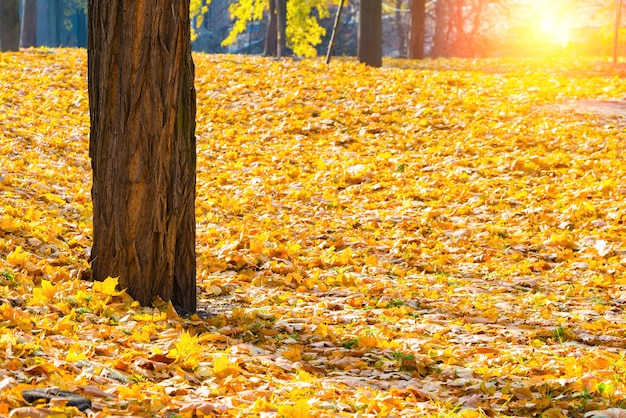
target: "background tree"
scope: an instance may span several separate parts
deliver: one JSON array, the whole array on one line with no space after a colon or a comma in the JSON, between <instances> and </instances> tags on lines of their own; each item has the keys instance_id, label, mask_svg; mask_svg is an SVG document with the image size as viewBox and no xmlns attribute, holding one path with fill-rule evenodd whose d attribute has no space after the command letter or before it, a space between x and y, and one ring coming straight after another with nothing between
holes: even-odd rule
<instances>
[{"instance_id":1,"label":"background tree","mask_svg":"<svg viewBox=\"0 0 626 418\"><path fill-rule=\"evenodd\" d=\"M336 4L340 0L235 0L229 7L231 16L234 20L230 33L221 44L225 46L236 44L239 36L247 30L252 22L263 21L266 11L270 7L270 1L276 1L275 7L279 34L277 34L279 41L286 43L281 55L285 55L289 48L295 55L306 56L315 56L318 51L314 48L322 42L322 37L326 34L326 30L319 24L319 20L330 17L328 7L329 1ZM284 26L284 37L279 33ZM282 26L281 21L286 22Z\"/></svg>"},{"instance_id":2,"label":"background tree","mask_svg":"<svg viewBox=\"0 0 626 418\"><path fill-rule=\"evenodd\" d=\"M275 1L276 5L277 23L277 57L284 57L287 53L287 0L269 0L271 1Z\"/></svg>"},{"instance_id":3,"label":"background tree","mask_svg":"<svg viewBox=\"0 0 626 418\"><path fill-rule=\"evenodd\" d=\"M263 56L277 56L278 40L277 24L276 1L274 0L270 0L269 3L268 20L266 29L266 33L264 51Z\"/></svg>"},{"instance_id":4,"label":"background tree","mask_svg":"<svg viewBox=\"0 0 626 418\"><path fill-rule=\"evenodd\" d=\"M193 312L196 308L195 245L195 169L196 165L194 69L191 54L189 1L161 0L157 2L145 0L90 0L89 5L89 36L88 59L89 95L91 129L89 150L93 172L93 244L91 256L93 279L102 280L109 276L117 276L121 287L144 306L152 303L155 297L171 301L179 312Z\"/></svg>"},{"instance_id":5,"label":"background tree","mask_svg":"<svg viewBox=\"0 0 626 418\"><path fill-rule=\"evenodd\" d=\"M476 57L496 53L498 41L502 45L502 27L509 27L514 24L515 20L519 20L519 14L515 14L521 8L530 7L522 1L510 0L438 0L435 2L433 46L431 55L435 57Z\"/></svg>"},{"instance_id":6,"label":"background tree","mask_svg":"<svg viewBox=\"0 0 626 418\"><path fill-rule=\"evenodd\" d=\"M613 56L613 63L615 66L618 62L619 52L619 38L621 23L622 16L623 0L616 0L615 20L614 31Z\"/></svg>"},{"instance_id":7,"label":"background tree","mask_svg":"<svg viewBox=\"0 0 626 418\"><path fill-rule=\"evenodd\" d=\"M374 67L378 67L382 66L382 0L360 0L358 35L358 49L357 53L359 62Z\"/></svg>"},{"instance_id":8,"label":"background tree","mask_svg":"<svg viewBox=\"0 0 626 418\"><path fill-rule=\"evenodd\" d=\"M259 21L263 19L265 11L269 6L269 0L237 0L229 5L228 7L230 15L234 20L228 36L222 41L222 46L227 46L237 44L238 36L246 31L250 22Z\"/></svg>"},{"instance_id":9,"label":"background tree","mask_svg":"<svg viewBox=\"0 0 626 418\"><path fill-rule=\"evenodd\" d=\"M410 25L409 38L408 53L407 55L409 59L420 59L424 58L424 48L426 25L426 0L411 0L410 7Z\"/></svg>"},{"instance_id":10,"label":"background tree","mask_svg":"<svg viewBox=\"0 0 626 418\"><path fill-rule=\"evenodd\" d=\"M287 15L286 0L269 0L269 6L264 53L265 56L273 56L282 57L286 55L286 23Z\"/></svg>"},{"instance_id":11,"label":"background tree","mask_svg":"<svg viewBox=\"0 0 626 418\"><path fill-rule=\"evenodd\" d=\"M22 0L22 16L20 38L20 47L26 48L36 46L37 18L37 0Z\"/></svg>"},{"instance_id":12,"label":"background tree","mask_svg":"<svg viewBox=\"0 0 626 418\"><path fill-rule=\"evenodd\" d=\"M20 29L19 6L19 0L0 0L0 51L19 51Z\"/></svg>"},{"instance_id":13,"label":"background tree","mask_svg":"<svg viewBox=\"0 0 626 418\"><path fill-rule=\"evenodd\" d=\"M401 57L406 56L408 41L409 29L409 23L407 18L410 18L410 1L396 0L391 4L394 15L394 19L388 19L395 27L395 32L394 37L397 42L397 51L395 55ZM383 39L385 38L384 31L384 24L383 27ZM383 14L385 5L383 1ZM384 50L384 44L383 46L383 52Z\"/></svg>"}]
</instances>

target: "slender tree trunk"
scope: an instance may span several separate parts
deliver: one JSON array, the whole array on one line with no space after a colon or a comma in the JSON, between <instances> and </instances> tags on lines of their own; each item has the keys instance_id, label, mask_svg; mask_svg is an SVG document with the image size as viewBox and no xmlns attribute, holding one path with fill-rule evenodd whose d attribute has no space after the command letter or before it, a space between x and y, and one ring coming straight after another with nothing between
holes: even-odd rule
<instances>
[{"instance_id":1,"label":"slender tree trunk","mask_svg":"<svg viewBox=\"0 0 626 418\"><path fill-rule=\"evenodd\" d=\"M454 31L451 48L455 56L460 56L464 57L469 56L468 46L465 31L464 12L463 14L464 4L464 0L455 0L452 2L454 9L451 17L450 24L453 25Z\"/></svg>"},{"instance_id":2,"label":"slender tree trunk","mask_svg":"<svg viewBox=\"0 0 626 418\"><path fill-rule=\"evenodd\" d=\"M398 56L400 57L405 56L406 48L407 29L403 22L403 13L402 6L405 0L396 0L395 9L395 19L396 33L398 40Z\"/></svg>"},{"instance_id":3,"label":"slender tree trunk","mask_svg":"<svg viewBox=\"0 0 626 418\"><path fill-rule=\"evenodd\" d=\"M424 57L425 22L426 18L426 0L411 0L410 7L410 27L409 36L408 59L423 59Z\"/></svg>"},{"instance_id":4,"label":"slender tree trunk","mask_svg":"<svg viewBox=\"0 0 626 418\"><path fill-rule=\"evenodd\" d=\"M286 35L287 13L287 0L276 0L277 22L277 55L279 58L287 55L286 44Z\"/></svg>"},{"instance_id":5,"label":"slender tree trunk","mask_svg":"<svg viewBox=\"0 0 626 418\"><path fill-rule=\"evenodd\" d=\"M264 56L277 56L277 39L278 35L277 28L277 24L276 5L275 0L270 0L269 3L270 9L269 7L268 21L266 33L264 52Z\"/></svg>"},{"instance_id":6,"label":"slender tree trunk","mask_svg":"<svg viewBox=\"0 0 626 418\"><path fill-rule=\"evenodd\" d=\"M0 51L18 51L19 49L20 26L19 9L19 0L0 0Z\"/></svg>"},{"instance_id":7,"label":"slender tree trunk","mask_svg":"<svg viewBox=\"0 0 626 418\"><path fill-rule=\"evenodd\" d=\"M20 46L24 48L32 47L36 46L37 18L37 0L22 0L22 17L20 39Z\"/></svg>"},{"instance_id":8,"label":"slender tree trunk","mask_svg":"<svg viewBox=\"0 0 626 418\"><path fill-rule=\"evenodd\" d=\"M448 26L448 16L446 4L447 0L436 0L435 9L435 24L433 44L433 57L441 57L445 56L447 52L446 41L446 33Z\"/></svg>"},{"instance_id":9,"label":"slender tree trunk","mask_svg":"<svg viewBox=\"0 0 626 418\"><path fill-rule=\"evenodd\" d=\"M358 35L358 49L357 53L359 62L374 67L382 67L382 0L360 0Z\"/></svg>"},{"instance_id":10,"label":"slender tree trunk","mask_svg":"<svg viewBox=\"0 0 626 418\"><path fill-rule=\"evenodd\" d=\"M326 64L329 64L331 59L339 26L344 3L343 0L340 0L337 10L329 43L325 60Z\"/></svg>"},{"instance_id":11,"label":"slender tree trunk","mask_svg":"<svg viewBox=\"0 0 626 418\"><path fill-rule=\"evenodd\" d=\"M64 19L62 7L63 7L62 0L48 0L48 13L47 15L48 19L50 42L49 46L59 47L63 45L63 42L60 28L62 28L64 23Z\"/></svg>"},{"instance_id":12,"label":"slender tree trunk","mask_svg":"<svg viewBox=\"0 0 626 418\"><path fill-rule=\"evenodd\" d=\"M143 305L150 305L156 297L171 301L179 312L192 312L196 310L195 253L195 169L196 165L194 68L191 53L189 2L177 0L90 0L88 13L89 23L88 56L89 96L91 127L89 152L93 171L93 244L91 258L93 279L102 280L108 276L119 277L120 286Z\"/></svg>"},{"instance_id":13,"label":"slender tree trunk","mask_svg":"<svg viewBox=\"0 0 626 418\"><path fill-rule=\"evenodd\" d=\"M619 35L621 24L622 8L623 4L623 0L618 0L616 3L615 21L614 28L614 34L613 57L613 65L617 65L619 57Z\"/></svg>"}]
</instances>

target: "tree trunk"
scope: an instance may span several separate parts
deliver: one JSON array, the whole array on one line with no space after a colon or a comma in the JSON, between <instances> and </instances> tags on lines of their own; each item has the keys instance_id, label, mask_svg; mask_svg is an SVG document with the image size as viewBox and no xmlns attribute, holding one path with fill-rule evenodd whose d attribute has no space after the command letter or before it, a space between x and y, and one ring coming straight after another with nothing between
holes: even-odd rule
<instances>
[{"instance_id":1,"label":"tree trunk","mask_svg":"<svg viewBox=\"0 0 626 418\"><path fill-rule=\"evenodd\" d=\"M22 0L22 16L20 40L20 46L24 48L32 47L36 46L37 20L37 0Z\"/></svg>"},{"instance_id":2,"label":"tree trunk","mask_svg":"<svg viewBox=\"0 0 626 418\"><path fill-rule=\"evenodd\" d=\"M269 6L268 21L266 33L264 52L263 55L266 56L277 56L277 39L278 35L277 30L277 22L276 5L275 0L269 0Z\"/></svg>"},{"instance_id":3,"label":"tree trunk","mask_svg":"<svg viewBox=\"0 0 626 418\"><path fill-rule=\"evenodd\" d=\"M89 98L91 127L89 152L93 171L93 244L91 258L93 279L102 280L108 276L119 277L120 286L143 305L150 305L156 296L171 302L180 313L194 312L196 308L195 247L195 169L196 165L194 68L191 53L189 2L177 0L90 0L88 12L89 25L88 54Z\"/></svg>"},{"instance_id":4,"label":"tree trunk","mask_svg":"<svg viewBox=\"0 0 626 418\"><path fill-rule=\"evenodd\" d=\"M403 17L404 11L402 8L404 0L396 0L395 9L395 21L396 33L398 40L398 56L401 57L405 56L406 48L407 28L403 21Z\"/></svg>"},{"instance_id":5,"label":"tree trunk","mask_svg":"<svg viewBox=\"0 0 626 418\"><path fill-rule=\"evenodd\" d=\"M468 54L467 42L464 25L464 15L463 11L464 7L464 0L454 0L453 5L454 9L451 14L451 18L449 24L453 26L453 31L454 35L451 40L451 44L450 46L454 56L460 56L465 57L472 54Z\"/></svg>"},{"instance_id":6,"label":"tree trunk","mask_svg":"<svg viewBox=\"0 0 626 418\"><path fill-rule=\"evenodd\" d=\"M287 55L286 46L287 3L287 0L276 0L277 22L277 55L279 58Z\"/></svg>"},{"instance_id":7,"label":"tree trunk","mask_svg":"<svg viewBox=\"0 0 626 418\"><path fill-rule=\"evenodd\" d=\"M19 49L20 26L19 9L19 0L0 0L0 51L18 51Z\"/></svg>"},{"instance_id":8,"label":"tree trunk","mask_svg":"<svg viewBox=\"0 0 626 418\"><path fill-rule=\"evenodd\" d=\"M435 24L433 44L433 51L432 55L435 57L441 57L445 56L447 52L446 41L446 33L448 25L448 21L446 0L436 0L435 9Z\"/></svg>"},{"instance_id":9,"label":"tree trunk","mask_svg":"<svg viewBox=\"0 0 626 418\"><path fill-rule=\"evenodd\" d=\"M408 59L424 59L424 53L425 24L426 14L426 0L411 0L410 7L410 25L409 38Z\"/></svg>"},{"instance_id":10,"label":"tree trunk","mask_svg":"<svg viewBox=\"0 0 626 418\"><path fill-rule=\"evenodd\" d=\"M360 0L358 35L358 49L357 53L359 62L374 67L382 67L382 0Z\"/></svg>"},{"instance_id":11,"label":"tree trunk","mask_svg":"<svg viewBox=\"0 0 626 418\"><path fill-rule=\"evenodd\" d=\"M617 65L619 58L619 35L621 24L622 10L623 4L623 0L620 0L616 2L615 22L614 29L613 59L613 65Z\"/></svg>"}]
</instances>

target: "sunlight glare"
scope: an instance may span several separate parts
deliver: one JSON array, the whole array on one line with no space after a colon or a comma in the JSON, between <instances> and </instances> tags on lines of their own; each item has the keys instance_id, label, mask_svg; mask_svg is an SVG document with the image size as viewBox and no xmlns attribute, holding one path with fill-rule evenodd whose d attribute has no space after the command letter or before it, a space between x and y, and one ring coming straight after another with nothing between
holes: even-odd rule
<instances>
[{"instance_id":1,"label":"sunlight glare","mask_svg":"<svg viewBox=\"0 0 626 418\"><path fill-rule=\"evenodd\" d=\"M556 16L543 16L540 22L540 33L544 35L546 41L563 46L564 48L570 42L570 28L565 17L560 18Z\"/></svg>"},{"instance_id":2,"label":"sunlight glare","mask_svg":"<svg viewBox=\"0 0 626 418\"><path fill-rule=\"evenodd\" d=\"M563 1L553 0L551 1L533 1L531 8L531 28L538 40L544 43L558 45L565 47L571 41L572 19L571 15L567 12L568 8L564 6Z\"/></svg>"}]
</instances>

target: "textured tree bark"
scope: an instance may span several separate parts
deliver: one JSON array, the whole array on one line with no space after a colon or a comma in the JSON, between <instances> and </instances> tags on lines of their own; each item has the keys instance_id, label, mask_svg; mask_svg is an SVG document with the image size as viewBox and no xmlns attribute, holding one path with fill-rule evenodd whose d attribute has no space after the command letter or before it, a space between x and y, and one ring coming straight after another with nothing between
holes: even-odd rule
<instances>
[{"instance_id":1,"label":"textured tree bark","mask_svg":"<svg viewBox=\"0 0 626 418\"><path fill-rule=\"evenodd\" d=\"M150 305L155 297L171 301L179 312L194 312L196 308L195 253L195 171L196 165L194 68L191 53L189 2L177 0L89 0L88 74L91 129L89 150L93 172L93 243L91 259L93 279L102 280L108 276L119 277L120 286L143 305Z\"/></svg>"},{"instance_id":2,"label":"textured tree bark","mask_svg":"<svg viewBox=\"0 0 626 418\"><path fill-rule=\"evenodd\" d=\"M20 46L24 48L32 47L36 46L37 18L37 0L22 0L22 17L20 39Z\"/></svg>"},{"instance_id":3,"label":"textured tree bark","mask_svg":"<svg viewBox=\"0 0 626 418\"><path fill-rule=\"evenodd\" d=\"M426 0L411 0L410 7L410 21L409 42L408 53L407 55L409 59L424 59L424 53L425 24L426 12Z\"/></svg>"},{"instance_id":4,"label":"textured tree bark","mask_svg":"<svg viewBox=\"0 0 626 418\"><path fill-rule=\"evenodd\" d=\"M19 49L20 23L19 12L19 0L0 0L0 51L18 51Z\"/></svg>"},{"instance_id":5,"label":"textured tree bark","mask_svg":"<svg viewBox=\"0 0 626 418\"><path fill-rule=\"evenodd\" d=\"M357 52L359 62L364 63L369 66L378 67L382 67L382 0L360 0L358 35L358 48Z\"/></svg>"}]
</instances>

